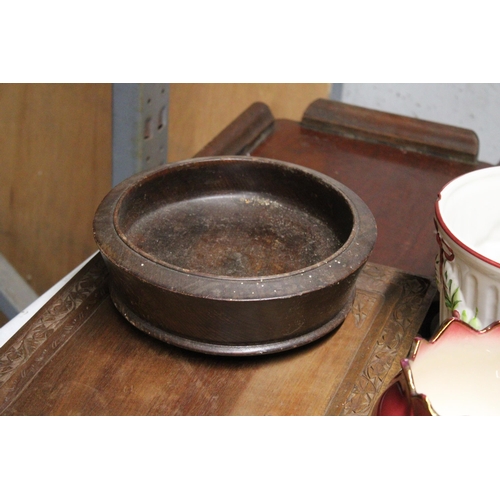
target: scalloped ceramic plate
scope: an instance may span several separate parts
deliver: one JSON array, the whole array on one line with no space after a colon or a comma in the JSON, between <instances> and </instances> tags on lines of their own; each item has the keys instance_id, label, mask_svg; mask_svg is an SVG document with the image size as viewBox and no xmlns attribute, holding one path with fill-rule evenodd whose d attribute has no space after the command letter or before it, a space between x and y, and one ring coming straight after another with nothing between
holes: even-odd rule
<instances>
[{"instance_id":1,"label":"scalloped ceramic plate","mask_svg":"<svg viewBox=\"0 0 500 500\"><path fill-rule=\"evenodd\" d=\"M453 318L443 324L439 331L428 341L418 337L414 341L409 357L401 361L402 369L379 400L373 412L377 415L430 415L435 416L462 415L479 416L500 415L500 322L496 322L482 330L477 330L461 320Z\"/></svg>"}]
</instances>

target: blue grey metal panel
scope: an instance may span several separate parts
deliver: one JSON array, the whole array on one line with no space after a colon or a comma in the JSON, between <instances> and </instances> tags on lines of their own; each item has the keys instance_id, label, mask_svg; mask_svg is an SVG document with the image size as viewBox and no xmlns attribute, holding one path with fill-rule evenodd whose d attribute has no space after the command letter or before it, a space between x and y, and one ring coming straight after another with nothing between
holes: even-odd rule
<instances>
[{"instance_id":1,"label":"blue grey metal panel","mask_svg":"<svg viewBox=\"0 0 500 500\"><path fill-rule=\"evenodd\" d=\"M115 185L136 172L140 161L139 151L140 141L139 132L140 134L139 124L141 117L141 104L139 84L113 84L113 103L112 132L113 136L112 151L113 158L112 167L112 185Z\"/></svg>"},{"instance_id":2,"label":"blue grey metal panel","mask_svg":"<svg viewBox=\"0 0 500 500\"><path fill-rule=\"evenodd\" d=\"M332 83L330 89L330 93L329 98L332 100L338 101L342 101L343 83Z\"/></svg>"},{"instance_id":3,"label":"blue grey metal panel","mask_svg":"<svg viewBox=\"0 0 500 500\"><path fill-rule=\"evenodd\" d=\"M141 171L157 167L166 163L167 159L169 85L165 83L125 83L121 84L113 84L113 159L112 186L114 186L131 175Z\"/></svg>"},{"instance_id":4,"label":"blue grey metal panel","mask_svg":"<svg viewBox=\"0 0 500 500\"><path fill-rule=\"evenodd\" d=\"M32 289L17 272L2 254L0 254L0 309L8 319L11 319L24 309L36 299L38 298L37 294Z\"/></svg>"}]
</instances>

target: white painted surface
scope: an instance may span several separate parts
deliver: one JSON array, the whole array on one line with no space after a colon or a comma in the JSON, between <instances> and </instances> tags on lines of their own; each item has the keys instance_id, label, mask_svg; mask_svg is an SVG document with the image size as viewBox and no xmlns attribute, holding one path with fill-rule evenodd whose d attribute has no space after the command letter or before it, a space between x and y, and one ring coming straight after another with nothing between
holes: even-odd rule
<instances>
[{"instance_id":1,"label":"white painted surface","mask_svg":"<svg viewBox=\"0 0 500 500\"><path fill-rule=\"evenodd\" d=\"M0 346L1 348L26 322L33 317L35 313L45 305L65 284L97 254L97 251L88 258L42 295L7 323L0 329Z\"/></svg>"},{"instance_id":2,"label":"white painted surface","mask_svg":"<svg viewBox=\"0 0 500 500\"><path fill-rule=\"evenodd\" d=\"M344 83L342 86L341 101L346 103L398 114L470 129L476 132L480 140L479 160L496 165L500 163L500 83Z\"/></svg>"}]
</instances>

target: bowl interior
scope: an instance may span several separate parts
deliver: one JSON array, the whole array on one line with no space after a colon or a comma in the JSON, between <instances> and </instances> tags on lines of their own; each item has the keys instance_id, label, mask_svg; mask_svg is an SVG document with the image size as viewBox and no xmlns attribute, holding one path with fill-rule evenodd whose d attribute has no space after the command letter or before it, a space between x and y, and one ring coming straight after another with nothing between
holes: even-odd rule
<instances>
[{"instance_id":1,"label":"bowl interior","mask_svg":"<svg viewBox=\"0 0 500 500\"><path fill-rule=\"evenodd\" d=\"M185 164L164 169L146 178L144 182L135 185L122 196L115 210L114 223L119 236L135 251L154 261L195 274L244 278L248 277L271 276L299 271L318 264L338 252L347 241L353 230L355 216L350 201L334 185L307 171L273 163L222 161L203 164Z\"/></svg>"}]
</instances>

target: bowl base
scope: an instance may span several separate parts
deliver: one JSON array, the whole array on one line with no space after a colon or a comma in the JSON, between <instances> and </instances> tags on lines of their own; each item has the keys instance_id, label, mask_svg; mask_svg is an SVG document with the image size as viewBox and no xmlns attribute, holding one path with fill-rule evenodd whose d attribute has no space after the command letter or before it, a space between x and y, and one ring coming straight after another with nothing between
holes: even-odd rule
<instances>
[{"instance_id":1,"label":"bowl base","mask_svg":"<svg viewBox=\"0 0 500 500\"><path fill-rule=\"evenodd\" d=\"M251 356L276 353L293 349L313 342L330 333L343 322L350 311L356 294L353 292L340 311L326 323L318 328L300 335L280 341L272 341L255 344L224 344L205 342L188 338L163 330L140 317L124 304L111 292L111 298L116 308L126 320L141 331L166 343L189 350L206 354L233 356Z\"/></svg>"}]
</instances>

